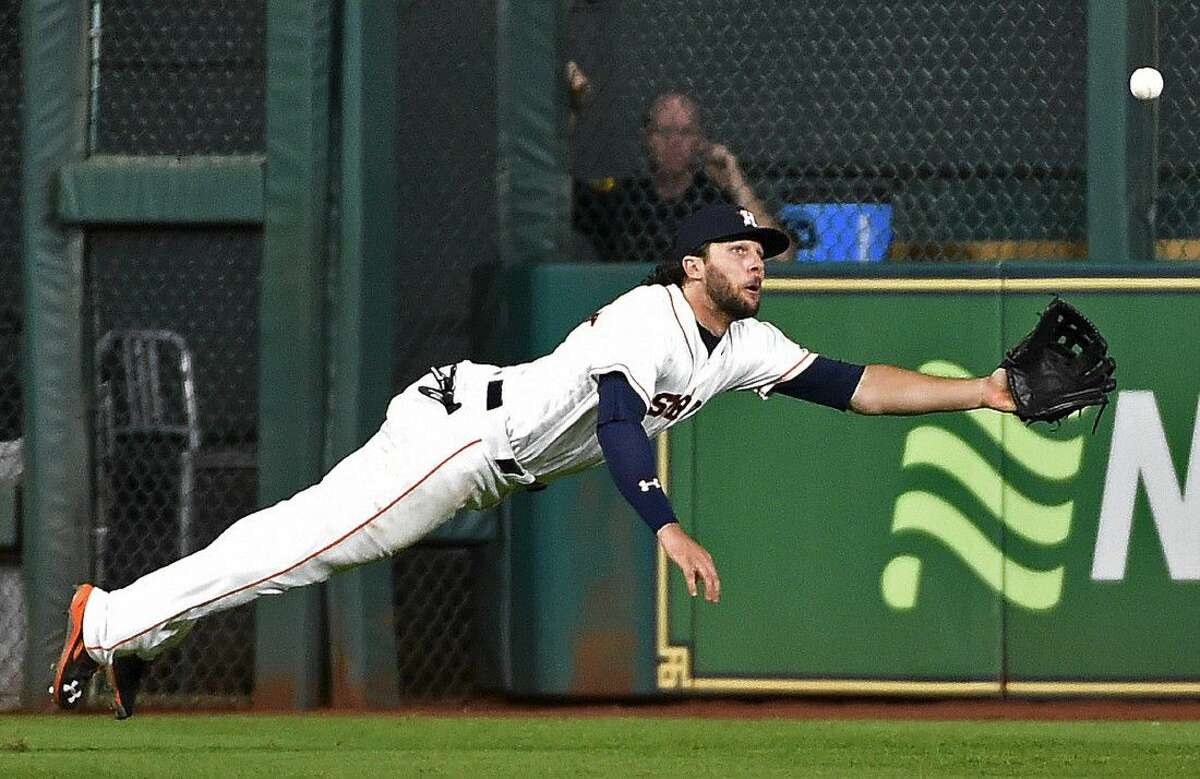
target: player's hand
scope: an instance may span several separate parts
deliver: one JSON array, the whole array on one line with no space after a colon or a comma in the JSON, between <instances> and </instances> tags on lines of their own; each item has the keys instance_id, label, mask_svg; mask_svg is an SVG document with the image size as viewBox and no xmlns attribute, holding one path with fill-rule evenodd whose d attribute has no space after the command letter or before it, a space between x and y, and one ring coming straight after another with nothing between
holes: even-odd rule
<instances>
[{"instance_id":1,"label":"player's hand","mask_svg":"<svg viewBox=\"0 0 1200 779\"><path fill-rule=\"evenodd\" d=\"M1016 408L1008 383L1006 369L998 368L985 380L984 395L984 403L985 407L1004 412L1013 412Z\"/></svg>"},{"instance_id":2,"label":"player's hand","mask_svg":"<svg viewBox=\"0 0 1200 779\"><path fill-rule=\"evenodd\" d=\"M679 566L683 572L690 595L694 597L698 594L697 578L703 581L705 600L715 603L720 601L720 581L711 555L685 532L678 523L669 523L657 532L659 542L670 559Z\"/></svg>"}]
</instances>

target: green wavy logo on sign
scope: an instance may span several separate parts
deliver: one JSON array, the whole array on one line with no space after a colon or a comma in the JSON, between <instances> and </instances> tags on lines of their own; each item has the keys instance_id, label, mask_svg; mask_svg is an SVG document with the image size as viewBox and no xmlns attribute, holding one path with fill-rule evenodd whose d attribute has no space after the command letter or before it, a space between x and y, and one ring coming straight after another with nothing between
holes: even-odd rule
<instances>
[{"instance_id":1,"label":"green wavy logo on sign","mask_svg":"<svg viewBox=\"0 0 1200 779\"><path fill-rule=\"evenodd\" d=\"M1036 546L1050 548L1063 543L1069 535L1074 503L1042 504L1009 484L995 466L965 440L947 429L933 425L920 425L909 432L903 448L902 468L922 467L935 469L958 482L991 515L983 521L998 522L1011 532ZM1033 611L1053 608L1061 598L1064 566L1044 570L1025 565L1007 556L980 527L979 518L969 516L942 496L916 488L900 495L895 504L892 533L920 533L935 539L957 556L983 583L1012 602ZM1013 416L982 409L965 413L1000 449L1007 460L1015 461L1042 480L1060 482L1075 478L1082 464L1084 434L1068 439L1050 439L1027 427ZM910 610L917 604L923 560L911 555L899 555L890 560L881 574L881 591L884 601L895 610ZM932 361L918 369L932 375L960 378L970 375L963 367L944 361Z\"/></svg>"}]
</instances>

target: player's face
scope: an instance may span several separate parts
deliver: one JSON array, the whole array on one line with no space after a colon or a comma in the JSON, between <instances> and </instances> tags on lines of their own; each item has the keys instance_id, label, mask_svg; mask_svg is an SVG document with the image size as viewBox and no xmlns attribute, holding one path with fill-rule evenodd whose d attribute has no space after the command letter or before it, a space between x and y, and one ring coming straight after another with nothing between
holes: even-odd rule
<instances>
[{"instance_id":1,"label":"player's face","mask_svg":"<svg viewBox=\"0 0 1200 779\"><path fill-rule=\"evenodd\" d=\"M734 320L755 316L759 310L762 286L765 270L762 244L748 239L729 242L710 244L705 269L705 284L709 297L718 308Z\"/></svg>"}]
</instances>

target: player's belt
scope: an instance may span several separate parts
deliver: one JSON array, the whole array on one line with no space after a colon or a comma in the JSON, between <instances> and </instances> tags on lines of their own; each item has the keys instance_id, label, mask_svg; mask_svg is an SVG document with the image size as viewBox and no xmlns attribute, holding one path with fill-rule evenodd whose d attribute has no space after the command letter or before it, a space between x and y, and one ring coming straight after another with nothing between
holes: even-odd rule
<instances>
[{"instance_id":1,"label":"player's belt","mask_svg":"<svg viewBox=\"0 0 1200 779\"><path fill-rule=\"evenodd\" d=\"M503 406L503 380L497 379L488 382L486 392L486 410L490 411ZM521 475L523 471L515 460L507 458L497 458L495 462L502 472L511 475Z\"/></svg>"},{"instance_id":2,"label":"player's belt","mask_svg":"<svg viewBox=\"0 0 1200 779\"><path fill-rule=\"evenodd\" d=\"M503 380L495 379L488 382L486 393L486 409L490 411L503 406ZM495 463L502 472L509 475L522 476L525 472L514 459L506 458L496 458ZM526 486L527 491L535 492L545 489L546 485L538 482L534 482Z\"/></svg>"},{"instance_id":3,"label":"player's belt","mask_svg":"<svg viewBox=\"0 0 1200 779\"><path fill-rule=\"evenodd\" d=\"M497 379L489 382L487 386L486 401L486 409L490 411L500 407L503 403L503 380Z\"/></svg>"}]
</instances>

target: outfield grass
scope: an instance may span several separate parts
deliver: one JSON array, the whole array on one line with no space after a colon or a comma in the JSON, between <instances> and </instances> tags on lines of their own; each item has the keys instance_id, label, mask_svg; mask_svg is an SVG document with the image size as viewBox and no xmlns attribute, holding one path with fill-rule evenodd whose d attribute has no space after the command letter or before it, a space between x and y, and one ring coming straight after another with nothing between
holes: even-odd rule
<instances>
[{"instance_id":1,"label":"outfield grass","mask_svg":"<svg viewBox=\"0 0 1200 779\"><path fill-rule=\"evenodd\" d=\"M447 718L416 716L330 716L150 715L118 723L102 715L0 716L0 776L44 775L117 776L259 776L402 775L486 776L783 776L977 776L981 775L1124 776L1200 775L1200 722L976 722L751 720L615 718Z\"/></svg>"}]
</instances>

